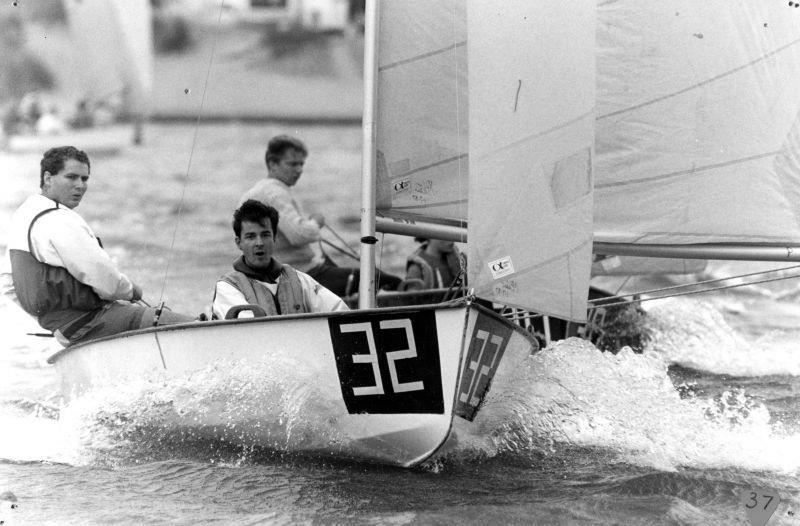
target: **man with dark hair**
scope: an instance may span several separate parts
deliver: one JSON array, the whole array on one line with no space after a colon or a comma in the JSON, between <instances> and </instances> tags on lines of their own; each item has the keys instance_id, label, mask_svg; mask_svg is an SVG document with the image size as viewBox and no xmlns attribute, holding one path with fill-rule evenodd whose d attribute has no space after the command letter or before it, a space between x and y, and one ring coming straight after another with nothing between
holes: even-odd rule
<instances>
[{"instance_id":1,"label":"man with dark hair","mask_svg":"<svg viewBox=\"0 0 800 526\"><path fill-rule=\"evenodd\" d=\"M308 151L303 142L296 138L286 135L277 135L270 140L265 155L265 160L268 172L267 178L259 181L241 197L241 203L251 198L276 208L282 219L275 241L275 254L278 259L306 273L339 296L343 296L358 291L360 269L339 267L323 255L321 250L315 252L316 245L321 239L321 229L325 224L325 218L317 213L306 215L291 194L290 188L296 184L302 174ZM381 271L379 287L387 289L395 290L402 279Z\"/></svg>"},{"instance_id":2,"label":"man with dark hair","mask_svg":"<svg viewBox=\"0 0 800 526\"><path fill-rule=\"evenodd\" d=\"M266 315L272 315L349 310L341 299L308 275L280 262L273 257L279 215L276 209L255 200L247 200L234 212L233 227L236 245L243 254L233 262L233 270L225 274L217 281L212 307L214 318L225 318L232 307L243 305L255 305L263 309Z\"/></svg>"},{"instance_id":3,"label":"man with dark hair","mask_svg":"<svg viewBox=\"0 0 800 526\"><path fill-rule=\"evenodd\" d=\"M155 310L134 303L142 298L142 289L118 269L84 219L72 210L79 205L87 189L90 176L90 162L86 153L71 146L48 149L40 163L40 194L29 196L12 217L6 263L0 282L4 294L37 319L42 327L53 332L58 341L65 345L153 325ZM192 317L165 311L160 316L161 323L174 323L192 320Z\"/></svg>"}]
</instances>

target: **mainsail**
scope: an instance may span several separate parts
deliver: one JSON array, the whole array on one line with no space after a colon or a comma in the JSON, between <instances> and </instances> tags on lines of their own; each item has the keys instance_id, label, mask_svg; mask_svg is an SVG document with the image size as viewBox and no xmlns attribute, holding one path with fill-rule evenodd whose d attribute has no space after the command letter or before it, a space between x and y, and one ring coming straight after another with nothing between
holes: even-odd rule
<instances>
[{"instance_id":1,"label":"mainsail","mask_svg":"<svg viewBox=\"0 0 800 526\"><path fill-rule=\"evenodd\" d=\"M597 65L598 74L594 235L600 252L615 253L679 255L714 258L714 252L678 252L688 245L715 243L720 250L715 255L736 254L744 258L765 259L757 254L766 245L785 247L800 244L800 171L798 167L798 115L800 100L800 16L784 2L716 1L641 2L634 0L601 1L598 6ZM660 247L662 251L641 252L602 248L605 243ZM782 248L771 253L790 260L792 248Z\"/></svg>"},{"instance_id":2,"label":"mainsail","mask_svg":"<svg viewBox=\"0 0 800 526\"><path fill-rule=\"evenodd\" d=\"M479 296L506 304L577 321L585 320L591 248L592 167L595 92L594 55L595 5L588 1L568 5L555 1L532 2L521 0L503 2L502 9L488 2L390 0L381 2L378 52L377 131L377 210L381 216L407 221L469 226L469 282Z\"/></svg>"}]
</instances>

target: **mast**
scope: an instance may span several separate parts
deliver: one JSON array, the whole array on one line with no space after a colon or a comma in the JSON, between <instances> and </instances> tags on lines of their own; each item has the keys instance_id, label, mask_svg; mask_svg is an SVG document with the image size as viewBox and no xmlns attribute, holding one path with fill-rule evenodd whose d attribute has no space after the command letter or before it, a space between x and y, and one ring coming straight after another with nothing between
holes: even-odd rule
<instances>
[{"instance_id":1,"label":"mast","mask_svg":"<svg viewBox=\"0 0 800 526\"><path fill-rule=\"evenodd\" d=\"M377 51L379 21L378 20L378 0L366 0L365 9L364 60L364 95L362 125L362 191L360 272L358 305L359 309L374 308L376 304L375 297L376 286L375 279L375 245L377 241L375 233L376 195L375 153L376 136Z\"/></svg>"}]
</instances>

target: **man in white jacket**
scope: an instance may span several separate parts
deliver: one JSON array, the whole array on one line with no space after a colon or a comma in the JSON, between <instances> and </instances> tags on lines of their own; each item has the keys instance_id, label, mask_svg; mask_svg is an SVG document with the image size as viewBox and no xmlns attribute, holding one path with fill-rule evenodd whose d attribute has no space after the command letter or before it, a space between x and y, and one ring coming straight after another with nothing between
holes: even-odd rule
<instances>
[{"instance_id":1,"label":"man in white jacket","mask_svg":"<svg viewBox=\"0 0 800 526\"><path fill-rule=\"evenodd\" d=\"M64 345L126 331L152 326L155 310L135 303L142 298L142 289L116 267L87 223L73 209L78 206L87 190L90 173L90 162L86 153L71 146L48 149L41 160L40 181L41 193L29 196L12 216L7 255L0 282L3 294L36 318L42 327L53 332L55 337ZM193 320L190 316L164 311L160 317L160 323L175 323Z\"/></svg>"},{"instance_id":2,"label":"man in white jacket","mask_svg":"<svg viewBox=\"0 0 800 526\"><path fill-rule=\"evenodd\" d=\"M212 307L214 318L227 318L232 308L243 305L254 305L263 310L265 315L295 314L313 312L324 312L349 310L342 300L307 274L281 263L273 257L279 215L276 209L255 200L247 200L235 211L233 225L236 244L243 254L233 263L233 269L221 277L217 282ZM253 317L251 312L245 317Z\"/></svg>"}]
</instances>

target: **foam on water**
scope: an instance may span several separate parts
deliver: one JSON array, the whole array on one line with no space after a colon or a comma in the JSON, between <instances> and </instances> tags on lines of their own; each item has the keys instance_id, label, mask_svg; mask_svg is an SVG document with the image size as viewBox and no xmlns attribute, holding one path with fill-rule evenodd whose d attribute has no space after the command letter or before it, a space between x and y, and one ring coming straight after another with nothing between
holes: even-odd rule
<instances>
[{"instance_id":1,"label":"foam on water","mask_svg":"<svg viewBox=\"0 0 800 526\"><path fill-rule=\"evenodd\" d=\"M717 398L681 397L667 374L667 362L657 353L634 354L627 348L615 355L600 352L589 342L572 338L556 344L531 357L528 366L517 370L518 377L505 387L494 385L481 416L481 426L492 439L495 452L533 452L556 455L565 448L590 448L613 452L622 461L669 470L690 466L696 468L720 468L733 467L797 474L800 469L800 435L787 433L780 423L771 424L769 411L762 405L753 401L741 390L727 392Z\"/></svg>"},{"instance_id":2,"label":"foam on water","mask_svg":"<svg viewBox=\"0 0 800 526\"><path fill-rule=\"evenodd\" d=\"M220 361L200 371L172 378L131 378L112 386L96 389L76 399L61 410L61 422L78 431L85 462L106 462L129 461L131 454L140 459L169 454L185 455L196 445L210 440L231 445L245 456L254 443L280 451L288 451L300 448L322 448L330 443L343 445L347 442L337 427L340 409L328 393L340 386L322 385L313 372L292 359L279 360L271 359L256 361ZM211 424L198 427L199 421Z\"/></svg>"},{"instance_id":3,"label":"foam on water","mask_svg":"<svg viewBox=\"0 0 800 526\"><path fill-rule=\"evenodd\" d=\"M749 341L730 327L714 303L708 301L682 298L673 298L651 302L647 306L648 316L652 337L648 348L664 357L667 362L715 374L725 374L735 376L759 376L782 375L800 376L800 346L795 334L788 337L779 332L770 333L753 341Z\"/></svg>"},{"instance_id":4,"label":"foam on water","mask_svg":"<svg viewBox=\"0 0 800 526\"><path fill-rule=\"evenodd\" d=\"M790 430L798 422L771 421L769 410L740 388L712 397L682 395L667 375L667 366L676 363L712 372L744 375L799 374L798 358L789 354L790 346L766 343L749 344L727 325L714 307L702 302L665 302L649 311L656 324L655 338L645 354L635 354L624 348L619 354L602 353L589 343L575 338L558 343L531 357L506 385L495 383L478 418L478 434L463 439L455 454L468 461L474 454L555 455L574 447L606 452L619 460L663 469L732 467L795 474L800 470L800 435ZM192 454L192 447L211 438L234 445L244 461L256 437L278 451L340 445L344 452L348 440L337 423L345 416L334 401L339 385L323 385L313 370L292 359L251 362L219 362L203 370L175 378L131 378L106 388L99 388L62 407L54 408L58 384L53 370L43 362L52 343L29 337L23 341L5 341L0 365L14 389L4 388L0 402L0 429L13 429L14 433L0 433L0 458L16 461L42 460L80 465L140 461ZM199 431L194 426L201 418L217 424ZM208 461L208 448L197 453Z\"/></svg>"}]
</instances>

